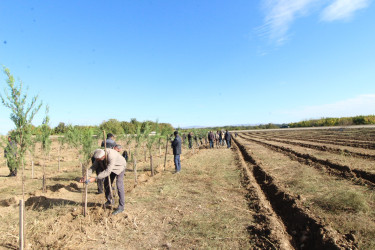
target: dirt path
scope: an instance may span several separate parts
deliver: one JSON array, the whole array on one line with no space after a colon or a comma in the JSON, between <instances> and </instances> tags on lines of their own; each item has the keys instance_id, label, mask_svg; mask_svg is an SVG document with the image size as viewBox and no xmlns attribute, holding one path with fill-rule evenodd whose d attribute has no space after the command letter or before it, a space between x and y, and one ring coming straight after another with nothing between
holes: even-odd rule
<instances>
[{"instance_id":1,"label":"dirt path","mask_svg":"<svg viewBox=\"0 0 375 250\"><path fill-rule=\"evenodd\" d=\"M90 186L89 195L89 216L85 218L81 216L81 197L78 189L81 185L77 186L69 180L62 180L59 186L50 187L46 195L39 193L29 199L26 203L27 211L27 246L31 249L51 248L78 249L188 249L196 248L249 249L264 245L268 239L264 237L258 240L249 235L249 228L253 228L258 225L253 216L254 212L249 207L249 201L245 198L248 192L241 184L241 170L238 165L232 150L223 149L204 150L182 161L182 172L174 175L172 165L163 173L151 179L145 184L139 186L126 194L126 212L112 217L109 209L102 209L103 197L95 194L95 186ZM2 221L0 225L0 240L5 248L17 248L18 214L18 208L15 204L7 207L2 207Z\"/></svg>"}]
</instances>

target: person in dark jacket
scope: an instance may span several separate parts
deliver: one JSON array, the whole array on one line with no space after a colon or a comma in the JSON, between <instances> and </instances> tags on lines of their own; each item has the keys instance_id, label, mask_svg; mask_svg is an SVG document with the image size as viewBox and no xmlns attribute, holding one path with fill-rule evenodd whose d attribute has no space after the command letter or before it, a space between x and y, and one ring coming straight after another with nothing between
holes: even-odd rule
<instances>
[{"instance_id":1,"label":"person in dark jacket","mask_svg":"<svg viewBox=\"0 0 375 250\"><path fill-rule=\"evenodd\" d=\"M172 143L173 153L174 157L175 169L175 173L177 173L181 171L181 165L180 161L181 149L182 142L181 138L178 134L178 131L175 131L174 134L175 138Z\"/></svg>"},{"instance_id":2,"label":"person in dark jacket","mask_svg":"<svg viewBox=\"0 0 375 250\"><path fill-rule=\"evenodd\" d=\"M16 161L17 150L17 146L16 142L11 139L11 136L9 136L7 145L4 150L4 156L7 160L7 165L10 171L10 175L9 173L8 177L13 177L17 176L17 166L18 168Z\"/></svg>"},{"instance_id":3,"label":"person in dark jacket","mask_svg":"<svg viewBox=\"0 0 375 250\"><path fill-rule=\"evenodd\" d=\"M192 147L192 141L193 137L192 132L189 132L188 137L189 149L193 148Z\"/></svg>"},{"instance_id":4,"label":"person in dark jacket","mask_svg":"<svg viewBox=\"0 0 375 250\"><path fill-rule=\"evenodd\" d=\"M227 148L230 148L231 146L231 135L228 131L227 129L224 138L225 136L226 145L227 143Z\"/></svg>"},{"instance_id":5,"label":"person in dark jacket","mask_svg":"<svg viewBox=\"0 0 375 250\"><path fill-rule=\"evenodd\" d=\"M219 137L219 145L222 146L223 146L223 141L222 143L223 138L223 134L221 130L218 131Z\"/></svg>"},{"instance_id":6,"label":"person in dark jacket","mask_svg":"<svg viewBox=\"0 0 375 250\"><path fill-rule=\"evenodd\" d=\"M116 146L116 142L114 140L114 135L110 133L109 134L108 132L106 141L104 144L104 140L103 142L102 140L101 147L104 147L105 145L106 142L106 147L106 148L110 148L112 149Z\"/></svg>"},{"instance_id":7,"label":"person in dark jacket","mask_svg":"<svg viewBox=\"0 0 375 250\"><path fill-rule=\"evenodd\" d=\"M210 146L210 148L214 148L214 144L215 136L213 132L211 130L208 135L209 142Z\"/></svg>"}]
</instances>

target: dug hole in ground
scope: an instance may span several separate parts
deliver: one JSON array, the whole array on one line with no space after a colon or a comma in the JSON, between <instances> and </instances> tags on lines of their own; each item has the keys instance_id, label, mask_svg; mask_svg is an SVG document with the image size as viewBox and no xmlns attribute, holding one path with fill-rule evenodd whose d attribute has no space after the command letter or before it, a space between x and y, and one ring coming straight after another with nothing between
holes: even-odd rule
<instances>
[{"instance_id":1,"label":"dug hole in ground","mask_svg":"<svg viewBox=\"0 0 375 250\"><path fill-rule=\"evenodd\" d=\"M242 185L242 169L238 161L236 152L232 149L221 148L219 149L205 149L182 160L182 171L178 174L173 174L174 168L172 164L168 164L166 171L159 174L133 189L126 190L125 203L125 212L112 217L110 209L103 209L102 205L105 201L103 195L96 195L96 184L90 184L88 200L88 216L83 218L81 207L82 197L81 193L82 185L74 181L74 176L80 176L80 168L63 173L63 177L55 176L46 194L37 189L26 201L26 247L33 249L47 248L84 249L148 249L155 248L164 249L205 248L240 249L248 249L267 244L268 239L262 238L265 243L259 243L249 232L249 228L255 226L254 213L249 207L249 202L246 197L248 192ZM18 247L18 206L10 200L6 203L6 199L1 199L2 203L0 207L0 247L10 249ZM133 186L133 174L129 170L125 179L125 186ZM3 186L1 192L14 192ZM0 177L4 181L9 182L10 178ZM6 173L3 166L0 175ZM115 197L116 205L119 197Z\"/></svg>"}]
</instances>

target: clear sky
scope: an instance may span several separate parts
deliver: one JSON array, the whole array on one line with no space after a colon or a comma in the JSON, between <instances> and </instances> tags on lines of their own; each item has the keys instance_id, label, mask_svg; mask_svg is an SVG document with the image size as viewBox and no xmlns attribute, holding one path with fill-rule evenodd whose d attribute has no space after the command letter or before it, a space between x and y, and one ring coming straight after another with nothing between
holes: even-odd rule
<instances>
[{"instance_id":1,"label":"clear sky","mask_svg":"<svg viewBox=\"0 0 375 250\"><path fill-rule=\"evenodd\" d=\"M2 0L0 6L0 64L10 69L15 78L22 80L30 96L38 94L41 101L50 106L51 126L55 126L60 122L83 125L95 125L112 118L128 122L131 118L168 122L177 127L218 125L296 122L305 119L332 116L336 117L375 114L375 3L371 0L225 0L168 0L128 1L62 0L58 1ZM0 106L0 133L4 134L14 127L9 118L9 112L4 106ZM4 73L0 73L0 88L3 94L6 77ZM44 113L44 107L35 119L34 125L40 125Z\"/></svg>"}]
</instances>

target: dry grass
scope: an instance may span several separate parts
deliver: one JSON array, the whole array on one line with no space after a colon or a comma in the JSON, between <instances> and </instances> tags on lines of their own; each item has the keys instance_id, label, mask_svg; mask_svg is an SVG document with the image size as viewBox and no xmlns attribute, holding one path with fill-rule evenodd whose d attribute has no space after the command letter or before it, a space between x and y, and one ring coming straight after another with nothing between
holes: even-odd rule
<instances>
[{"instance_id":1,"label":"dry grass","mask_svg":"<svg viewBox=\"0 0 375 250\"><path fill-rule=\"evenodd\" d=\"M62 248L67 249L117 249L194 248L251 248L246 228L252 220L251 213L247 213L247 202L240 184L240 174L236 167L230 150L221 149L208 151L203 150L188 159L183 155L181 174L172 174L173 170L172 155L168 155L167 171L149 179L149 162L138 161L140 173L147 182L139 185L134 189L134 177L132 172L126 172L125 182L126 198L126 212L117 216L110 216L111 211L100 206L105 202L103 195L95 195L96 184L89 186L89 215L85 219L81 214L81 192L71 187L81 172L76 156L69 150L64 159L64 171L57 173L57 163L49 168L47 185L51 186L44 195L41 191L41 179L27 179L27 195L28 205L26 211L27 246L32 249ZM18 248L18 207L16 203L9 206L0 206L0 247ZM20 198L20 177L14 178L1 177L6 184L1 187L2 198ZM6 173L8 169L0 168L0 173ZM54 150L51 159L57 158ZM31 169L27 166L27 176Z\"/></svg>"}]
</instances>

